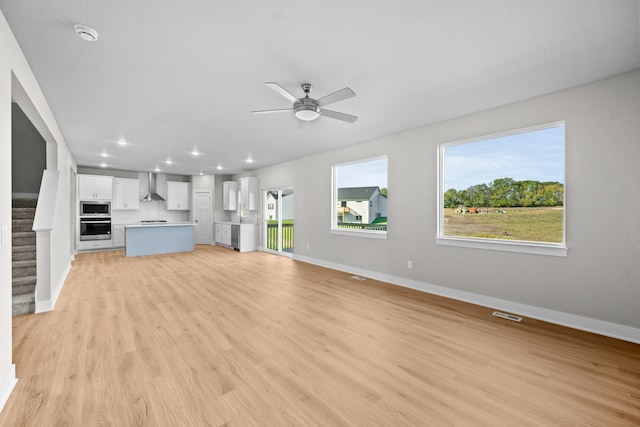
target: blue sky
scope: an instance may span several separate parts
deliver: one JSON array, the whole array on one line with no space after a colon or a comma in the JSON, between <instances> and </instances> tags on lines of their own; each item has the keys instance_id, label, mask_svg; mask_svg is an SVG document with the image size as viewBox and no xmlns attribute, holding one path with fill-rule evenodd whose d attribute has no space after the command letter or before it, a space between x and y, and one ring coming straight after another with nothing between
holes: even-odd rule
<instances>
[{"instance_id":1,"label":"blue sky","mask_svg":"<svg viewBox=\"0 0 640 427\"><path fill-rule=\"evenodd\" d=\"M337 188L353 187L376 186L383 188L387 187L387 158L339 166L339 170L337 178Z\"/></svg>"},{"instance_id":2,"label":"blue sky","mask_svg":"<svg viewBox=\"0 0 640 427\"><path fill-rule=\"evenodd\" d=\"M536 131L449 146L445 148L444 159L444 191L452 188L463 190L473 185L485 183L489 183L495 179L508 177L518 181L524 180L553 181L564 183L564 125Z\"/></svg>"}]
</instances>

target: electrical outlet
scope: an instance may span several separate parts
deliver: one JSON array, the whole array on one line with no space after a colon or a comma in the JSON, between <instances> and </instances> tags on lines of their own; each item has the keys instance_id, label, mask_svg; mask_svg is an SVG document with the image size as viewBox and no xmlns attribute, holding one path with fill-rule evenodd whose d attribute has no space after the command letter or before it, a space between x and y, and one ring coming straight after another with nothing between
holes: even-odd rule
<instances>
[{"instance_id":1,"label":"electrical outlet","mask_svg":"<svg viewBox=\"0 0 640 427\"><path fill-rule=\"evenodd\" d=\"M309 250L310 250L310 246L311 245L307 244L306 249Z\"/></svg>"},{"instance_id":2,"label":"electrical outlet","mask_svg":"<svg viewBox=\"0 0 640 427\"><path fill-rule=\"evenodd\" d=\"M409 260L407 264L407 266L410 270L411 269L413 268L413 264L411 260Z\"/></svg>"}]
</instances>

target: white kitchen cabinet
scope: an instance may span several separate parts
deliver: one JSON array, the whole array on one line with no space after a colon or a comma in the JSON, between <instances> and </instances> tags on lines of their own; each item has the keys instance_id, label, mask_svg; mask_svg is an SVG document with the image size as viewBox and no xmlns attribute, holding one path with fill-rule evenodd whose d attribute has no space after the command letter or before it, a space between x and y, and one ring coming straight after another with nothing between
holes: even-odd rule
<instances>
[{"instance_id":1,"label":"white kitchen cabinet","mask_svg":"<svg viewBox=\"0 0 640 427\"><path fill-rule=\"evenodd\" d=\"M216 244L222 245L226 246L231 247L231 223L216 223Z\"/></svg>"},{"instance_id":2,"label":"white kitchen cabinet","mask_svg":"<svg viewBox=\"0 0 640 427\"><path fill-rule=\"evenodd\" d=\"M249 223L244 223L242 224L236 225L239 229L239 234L237 237L237 242L232 242L232 246L240 252L254 251L257 250L257 224Z\"/></svg>"},{"instance_id":3,"label":"white kitchen cabinet","mask_svg":"<svg viewBox=\"0 0 640 427\"><path fill-rule=\"evenodd\" d=\"M121 178L113 178L113 195L112 210L137 210L139 207L139 179Z\"/></svg>"},{"instance_id":4,"label":"white kitchen cabinet","mask_svg":"<svg viewBox=\"0 0 640 427\"><path fill-rule=\"evenodd\" d=\"M167 210L190 210L190 183L184 182L167 181Z\"/></svg>"},{"instance_id":5,"label":"white kitchen cabinet","mask_svg":"<svg viewBox=\"0 0 640 427\"><path fill-rule=\"evenodd\" d=\"M113 225L113 230L112 234L113 242L113 247L116 248L124 248L125 246L125 226L123 225Z\"/></svg>"},{"instance_id":6,"label":"white kitchen cabinet","mask_svg":"<svg viewBox=\"0 0 640 427\"><path fill-rule=\"evenodd\" d=\"M229 210L234 211L238 209L237 201L238 191L238 186L237 182L233 181L224 181L223 184L223 210Z\"/></svg>"},{"instance_id":7,"label":"white kitchen cabinet","mask_svg":"<svg viewBox=\"0 0 640 427\"><path fill-rule=\"evenodd\" d=\"M109 249L113 247L113 243L111 239L107 240L100 240L78 241L78 250L86 250L105 249Z\"/></svg>"},{"instance_id":8,"label":"white kitchen cabinet","mask_svg":"<svg viewBox=\"0 0 640 427\"><path fill-rule=\"evenodd\" d=\"M258 178L254 177L245 177L240 179L240 183L241 189L240 193L241 195L241 209L246 210L253 211L258 210Z\"/></svg>"},{"instance_id":9,"label":"white kitchen cabinet","mask_svg":"<svg viewBox=\"0 0 640 427\"><path fill-rule=\"evenodd\" d=\"M214 240L216 243L221 242L222 238L222 225L220 224L215 224L215 240Z\"/></svg>"},{"instance_id":10,"label":"white kitchen cabinet","mask_svg":"<svg viewBox=\"0 0 640 427\"><path fill-rule=\"evenodd\" d=\"M80 201L101 200L112 200L112 183L113 177L109 176L90 175L78 174L78 197Z\"/></svg>"}]
</instances>

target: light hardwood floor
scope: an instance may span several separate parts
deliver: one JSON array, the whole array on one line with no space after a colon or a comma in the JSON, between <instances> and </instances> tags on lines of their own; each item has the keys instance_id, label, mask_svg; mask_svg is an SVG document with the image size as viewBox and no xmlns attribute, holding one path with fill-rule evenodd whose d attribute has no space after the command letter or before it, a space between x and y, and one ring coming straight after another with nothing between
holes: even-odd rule
<instances>
[{"instance_id":1,"label":"light hardwood floor","mask_svg":"<svg viewBox=\"0 0 640 427\"><path fill-rule=\"evenodd\" d=\"M491 310L369 280L359 283L349 275L261 252L239 253L219 247L199 246L194 253L127 258L120 251L78 255L53 312L13 318L14 356L19 381L0 418L0 426L332 426L441 426L454 425L525 426L640 425L640 346L528 319L519 324L492 317Z\"/></svg>"}]
</instances>

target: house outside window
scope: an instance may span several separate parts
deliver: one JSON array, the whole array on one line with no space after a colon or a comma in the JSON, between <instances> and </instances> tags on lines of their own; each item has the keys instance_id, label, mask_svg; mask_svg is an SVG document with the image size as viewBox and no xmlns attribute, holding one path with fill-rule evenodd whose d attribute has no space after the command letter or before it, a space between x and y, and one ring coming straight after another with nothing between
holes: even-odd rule
<instances>
[{"instance_id":1,"label":"house outside window","mask_svg":"<svg viewBox=\"0 0 640 427\"><path fill-rule=\"evenodd\" d=\"M333 186L333 207L331 232L337 234L356 235L366 237L386 238L387 222L387 156L336 165L332 168Z\"/></svg>"},{"instance_id":2,"label":"house outside window","mask_svg":"<svg viewBox=\"0 0 640 427\"><path fill-rule=\"evenodd\" d=\"M437 244L551 255L566 256L565 235L565 128L564 121L525 129L507 132L501 134L444 144L438 146L439 162L439 187Z\"/></svg>"}]
</instances>

